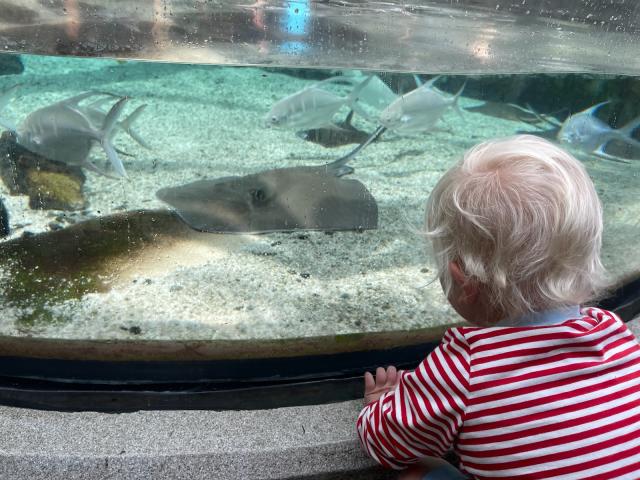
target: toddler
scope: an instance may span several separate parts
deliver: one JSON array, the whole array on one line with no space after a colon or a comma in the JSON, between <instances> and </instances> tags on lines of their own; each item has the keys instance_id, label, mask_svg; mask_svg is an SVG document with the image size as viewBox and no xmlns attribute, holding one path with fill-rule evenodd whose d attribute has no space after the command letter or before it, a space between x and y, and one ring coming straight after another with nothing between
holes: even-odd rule
<instances>
[{"instance_id":1,"label":"toddler","mask_svg":"<svg viewBox=\"0 0 640 480\"><path fill-rule=\"evenodd\" d=\"M396 372L395 367L378 368L375 379L369 372L365 376L365 404L356 424L365 451L381 465L400 470L410 466L401 479L640 479L640 344L615 314L596 308L579 308L603 288L604 270L600 260L602 232L602 209L593 185L581 163L551 142L534 136L524 135L482 143L466 152L463 159L443 176L432 192L427 203L425 233L433 245L440 280L451 306L472 325L448 330L441 343L414 371ZM459 470L439 458L452 449L459 459Z\"/></svg>"}]
</instances>

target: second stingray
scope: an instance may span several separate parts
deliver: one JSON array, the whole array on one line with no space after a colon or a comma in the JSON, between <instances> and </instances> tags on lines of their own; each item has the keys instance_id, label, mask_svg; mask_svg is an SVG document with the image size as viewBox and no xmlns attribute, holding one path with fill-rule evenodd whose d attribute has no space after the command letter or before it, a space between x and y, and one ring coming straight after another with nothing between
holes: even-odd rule
<instances>
[{"instance_id":1,"label":"second stingray","mask_svg":"<svg viewBox=\"0 0 640 480\"><path fill-rule=\"evenodd\" d=\"M331 163L319 166L306 166L274 169L244 176L225 177L217 179L196 181L182 186L165 188L157 191L157 197L174 208L182 219L191 227L200 231L220 233L262 233L301 230L318 230L331 231L376 229L378 222L378 208L375 199L359 180L343 178L346 174L352 173L353 169L346 165L350 155Z\"/></svg>"}]
</instances>

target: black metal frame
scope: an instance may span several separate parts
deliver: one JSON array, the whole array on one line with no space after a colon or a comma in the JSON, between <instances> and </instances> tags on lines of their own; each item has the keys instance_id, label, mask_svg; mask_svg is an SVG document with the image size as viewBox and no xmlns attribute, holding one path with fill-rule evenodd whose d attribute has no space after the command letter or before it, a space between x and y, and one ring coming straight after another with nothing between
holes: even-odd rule
<instances>
[{"instance_id":1,"label":"black metal frame","mask_svg":"<svg viewBox=\"0 0 640 480\"><path fill-rule=\"evenodd\" d=\"M20 407L67 411L93 411L116 412L157 409L201 409L222 410L261 409L334 402L359 398L362 394L362 374L381 365L393 364L401 368L414 368L438 343L424 343L398 348L302 357L180 362L109 362L37 359L32 358L0 357L0 404ZM598 303L599 307L614 311L626 322L640 315L640 276L622 286L611 295ZM65 381L56 380L61 371L65 372Z\"/></svg>"}]
</instances>

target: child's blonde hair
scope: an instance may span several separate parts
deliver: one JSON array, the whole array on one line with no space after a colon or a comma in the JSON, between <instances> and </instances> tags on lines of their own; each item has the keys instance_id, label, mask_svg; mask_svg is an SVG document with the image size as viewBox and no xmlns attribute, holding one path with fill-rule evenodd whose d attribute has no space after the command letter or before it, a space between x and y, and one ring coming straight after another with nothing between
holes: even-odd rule
<instances>
[{"instance_id":1,"label":"child's blonde hair","mask_svg":"<svg viewBox=\"0 0 640 480\"><path fill-rule=\"evenodd\" d=\"M593 184L581 163L568 153L550 142L531 134L484 142L466 152L463 159L443 176L430 195L426 210L426 236L432 240L439 274L446 294L453 285L448 263L456 261L469 279L481 283L495 306L512 316L583 302L593 297L604 285L605 271L600 259L603 226L601 205Z\"/></svg>"}]
</instances>

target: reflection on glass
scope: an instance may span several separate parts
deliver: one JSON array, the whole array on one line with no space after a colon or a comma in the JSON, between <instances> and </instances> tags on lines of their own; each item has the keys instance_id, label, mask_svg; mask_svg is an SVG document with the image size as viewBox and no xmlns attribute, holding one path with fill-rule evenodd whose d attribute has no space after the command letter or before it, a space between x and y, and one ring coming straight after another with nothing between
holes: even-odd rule
<instances>
[{"instance_id":1,"label":"reflection on glass","mask_svg":"<svg viewBox=\"0 0 640 480\"><path fill-rule=\"evenodd\" d=\"M309 0L295 0L293 1L288 1L286 5L286 12L281 19L280 24L282 34L287 38L293 37L296 40L288 40L282 43L279 48L281 52L296 55L304 53L309 47L307 39L309 34L310 10Z\"/></svg>"}]
</instances>

